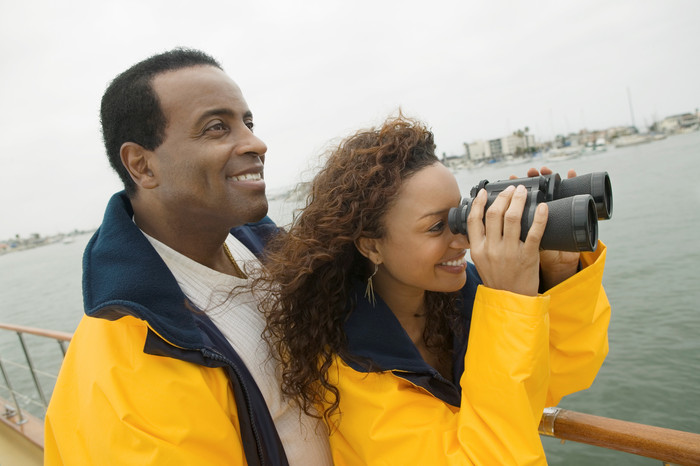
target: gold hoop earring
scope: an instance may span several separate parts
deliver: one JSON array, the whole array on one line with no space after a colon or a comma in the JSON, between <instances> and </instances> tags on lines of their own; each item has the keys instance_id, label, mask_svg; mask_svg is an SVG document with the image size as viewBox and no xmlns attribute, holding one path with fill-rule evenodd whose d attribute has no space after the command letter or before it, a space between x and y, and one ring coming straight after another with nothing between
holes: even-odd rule
<instances>
[{"instance_id":1,"label":"gold hoop earring","mask_svg":"<svg viewBox=\"0 0 700 466\"><path fill-rule=\"evenodd\" d=\"M364 297L367 298L369 302L371 302L374 308L376 304L376 300L373 287L373 282L372 277L377 273L378 269L378 264L374 264L375 268L374 272L370 276L367 281L367 284Z\"/></svg>"}]
</instances>

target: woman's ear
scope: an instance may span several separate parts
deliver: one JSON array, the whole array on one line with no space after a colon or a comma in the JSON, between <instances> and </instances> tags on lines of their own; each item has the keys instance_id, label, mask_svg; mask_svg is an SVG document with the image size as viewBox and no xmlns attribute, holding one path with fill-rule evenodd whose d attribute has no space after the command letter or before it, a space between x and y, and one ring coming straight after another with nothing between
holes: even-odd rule
<instances>
[{"instance_id":1,"label":"woman's ear","mask_svg":"<svg viewBox=\"0 0 700 466\"><path fill-rule=\"evenodd\" d=\"M145 149L140 145L132 142L125 142L120 149L120 155L122 163L129 173L134 182L140 187L146 189L152 189L158 186L158 182L154 165L156 160L152 152Z\"/></svg>"},{"instance_id":2,"label":"woman's ear","mask_svg":"<svg viewBox=\"0 0 700 466\"><path fill-rule=\"evenodd\" d=\"M368 259L375 264L381 264L381 255L379 250L378 239L374 238L363 237L359 237L354 243L359 252Z\"/></svg>"}]
</instances>

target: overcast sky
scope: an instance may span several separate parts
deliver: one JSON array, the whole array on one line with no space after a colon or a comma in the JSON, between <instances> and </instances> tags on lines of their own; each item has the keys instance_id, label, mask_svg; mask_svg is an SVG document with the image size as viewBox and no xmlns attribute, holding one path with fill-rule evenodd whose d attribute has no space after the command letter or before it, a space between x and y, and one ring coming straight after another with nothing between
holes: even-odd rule
<instances>
[{"instance_id":1,"label":"overcast sky","mask_svg":"<svg viewBox=\"0 0 700 466\"><path fill-rule=\"evenodd\" d=\"M205 2L126 0L115 2L88 1L0 0L0 239L37 232L43 235L98 227L108 198L122 187L104 155L98 121L99 100L107 84L118 73L147 56L178 46L197 47L216 57L241 88L255 116L256 132L269 145L265 173L270 193L308 177L328 142L377 123L401 107L405 114L426 121L435 133L439 153L462 154L464 142L501 137L527 125L539 141L561 133L635 123L640 129L668 115L693 111L700 106L700 0L456 1L424 1L402 0ZM627 101L630 91L633 113Z\"/></svg>"}]
</instances>

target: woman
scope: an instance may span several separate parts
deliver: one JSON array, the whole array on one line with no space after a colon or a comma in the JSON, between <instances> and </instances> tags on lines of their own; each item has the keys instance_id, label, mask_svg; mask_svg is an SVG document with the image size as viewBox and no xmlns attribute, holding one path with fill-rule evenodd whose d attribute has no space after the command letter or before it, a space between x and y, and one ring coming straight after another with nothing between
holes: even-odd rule
<instances>
[{"instance_id":1,"label":"woman","mask_svg":"<svg viewBox=\"0 0 700 466\"><path fill-rule=\"evenodd\" d=\"M267 273L255 286L268 292L260 304L268 319L267 337L282 361L283 390L309 414L321 412L328 424L335 464L534 464L546 462L537 429L544 406L556 405L563 395L589 387L607 352L608 303L601 285L605 247L599 243L596 253L539 252L539 243L546 223L547 205L540 205L525 242L520 241L520 219L526 196L523 188L504 191L483 216L486 200L483 191L475 198L468 221L468 237L452 234L447 226L448 210L458 205L461 197L455 178L435 157L433 136L422 124L400 117L372 130L360 132L340 143L313 182L306 206L294 221L288 233L273 240L267 254ZM469 248L474 265L464 259Z\"/></svg>"}]
</instances>

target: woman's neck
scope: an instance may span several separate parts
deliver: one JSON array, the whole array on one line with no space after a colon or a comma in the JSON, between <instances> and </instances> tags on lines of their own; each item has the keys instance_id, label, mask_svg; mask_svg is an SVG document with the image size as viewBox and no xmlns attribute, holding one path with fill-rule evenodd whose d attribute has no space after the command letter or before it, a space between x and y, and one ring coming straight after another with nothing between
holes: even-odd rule
<instances>
[{"instance_id":1,"label":"woman's neck","mask_svg":"<svg viewBox=\"0 0 700 466\"><path fill-rule=\"evenodd\" d=\"M435 348L429 348L426 343L424 337L427 319L427 313L425 301L425 292L412 294L408 293L404 294L397 293L391 294L386 297L382 294L382 298L395 316L421 355L424 361L432 367L440 372L445 378L450 379L452 370L451 361L445 359L440 357L442 351Z\"/></svg>"},{"instance_id":2,"label":"woman's neck","mask_svg":"<svg viewBox=\"0 0 700 466\"><path fill-rule=\"evenodd\" d=\"M426 320L425 303L424 298L426 293L413 291L401 293L397 292L390 293L384 292L378 286L377 290L384 301L400 323L415 345L419 348L418 342L423 340Z\"/></svg>"}]
</instances>

